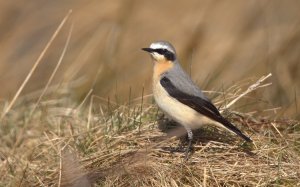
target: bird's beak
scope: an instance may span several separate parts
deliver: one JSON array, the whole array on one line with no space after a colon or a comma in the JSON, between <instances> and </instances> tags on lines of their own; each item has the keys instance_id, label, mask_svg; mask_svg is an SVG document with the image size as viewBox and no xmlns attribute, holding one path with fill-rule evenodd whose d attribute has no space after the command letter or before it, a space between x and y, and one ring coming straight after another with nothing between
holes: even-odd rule
<instances>
[{"instance_id":1,"label":"bird's beak","mask_svg":"<svg viewBox=\"0 0 300 187\"><path fill-rule=\"evenodd\" d=\"M142 50L143 50L150 53L154 52L155 51L151 48L142 48Z\"/></svg>"}]
</instances>

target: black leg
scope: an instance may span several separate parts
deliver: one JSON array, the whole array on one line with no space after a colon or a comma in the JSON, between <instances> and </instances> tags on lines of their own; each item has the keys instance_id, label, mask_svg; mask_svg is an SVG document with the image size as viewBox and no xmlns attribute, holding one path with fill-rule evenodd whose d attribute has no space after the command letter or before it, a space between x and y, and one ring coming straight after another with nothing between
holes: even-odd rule
<instances>
[{"instance_id":1,"label":"black leg","mask_svg":"<svg viewBox=\"0 0 300 187\"><path fill-rule=\"evenodd\" d=\"M192 145L193 135L192 130L188 128L186 128L188 137L188 145L185 152L185 160L188 160L188 155L191 149L192 149Z\"/></svg>"}]
</instances>

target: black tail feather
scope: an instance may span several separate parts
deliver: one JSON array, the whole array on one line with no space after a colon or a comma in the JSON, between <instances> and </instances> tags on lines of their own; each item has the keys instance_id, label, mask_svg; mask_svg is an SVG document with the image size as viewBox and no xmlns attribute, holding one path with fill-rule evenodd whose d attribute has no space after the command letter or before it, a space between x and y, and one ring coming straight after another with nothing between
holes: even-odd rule
<instances>
[{"instance_id":1,"label":"black tail feather","mask_svg":"<svg viewBox=\"0 0 300 187\"><path fill-rule=\"evenodd\" d=\"M250 139L251 138L243 134L240 130L227 120L225 118L221 117L220 116L220 120L217 121L222 124L226 127L226 128L230 130L242 138L246 141L248 142L252 142L252 140Z\"/></svg>"}]
</instances>

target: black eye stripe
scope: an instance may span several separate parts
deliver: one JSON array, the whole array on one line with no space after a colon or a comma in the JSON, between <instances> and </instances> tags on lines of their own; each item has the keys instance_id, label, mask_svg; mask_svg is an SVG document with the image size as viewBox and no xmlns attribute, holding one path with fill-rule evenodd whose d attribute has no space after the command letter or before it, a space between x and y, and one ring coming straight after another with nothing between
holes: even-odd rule
<instances>
[{"instance_id":1,"label":"black eye stripe","mask_svg":"<svg viewBox=\"0 0 300 187\"><path fill-rule=\"evenodd\" d=\"M165 49L155 49L154 51L162 55L163 55L169 51Z\"/></svg>"},{"instance_id":2,"label":"black eye stripe","mask_svg":"<svg viewBox=\"0 0 300 187\"><path fill-rule=\"evenodd\" d=\"M172 52L166 49L154 49L153 51L165 56L166 59L172 61L176 60L175 59L175 54Z\"/></svg>"}]
</instances>

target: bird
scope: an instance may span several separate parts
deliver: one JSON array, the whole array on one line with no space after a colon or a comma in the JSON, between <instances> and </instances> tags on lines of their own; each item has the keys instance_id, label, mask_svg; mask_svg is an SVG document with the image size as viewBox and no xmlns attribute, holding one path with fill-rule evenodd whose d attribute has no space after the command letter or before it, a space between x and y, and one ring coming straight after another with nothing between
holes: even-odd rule
<instances>
[{"instance_id":1,"label":"bird","mask_svg":"<svg viewBox=\"0 0 300 187\"><path fill-rule=\"evenodd\" d=\"M211 124L225 129L239 136L247 142L252 142L251 138L244 134L235 126L221 115L221 114L217 108L204 94L200 88L194 83L189 75L183 70L177 57L176 51L172 44L167 41L158 41L150 44L150 47L142 48L142 50L150 54L153 62L153 77L152 81L153 87L153 93L154 99L158 106L163 112L167 116L184 127L187 131L188 145L185 151L186 160L192 147L193 135L192 129L193 130L207 124Z\"/></svg>"}]
</instances>

